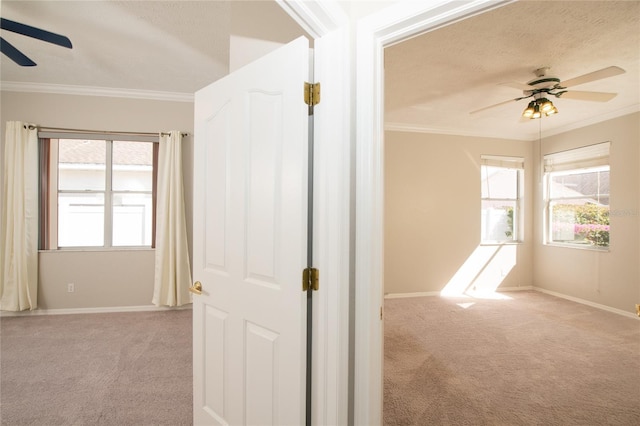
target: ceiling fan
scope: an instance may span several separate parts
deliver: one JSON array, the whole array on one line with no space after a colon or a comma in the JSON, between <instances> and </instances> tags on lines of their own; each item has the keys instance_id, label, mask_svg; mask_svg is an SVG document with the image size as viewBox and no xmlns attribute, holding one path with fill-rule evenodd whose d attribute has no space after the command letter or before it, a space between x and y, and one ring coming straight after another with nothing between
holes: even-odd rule
<instances>
[{"instance_id":1,"label":"ceiling fan","mask_svg":"<svg viewBox=\"0 0 640 426\"><path fill-rule=\"evenodd\" d=\"M0 28L9 31L47 42L60 46L72 49L72 43L67 37L31 26L3 18L0 18ZM0 37L0 51L20 66L35 66L36 63L4 39Z\"/></svg>"},{"instance_id":2,"label":"ceiling fan","mask_svg":"<svg viewBox=\"0 0 640 426\"><path fill-rule=\"evenodd\" d=\"M526 118L539 118L543 115L551 115L559 111L547 97L552 97L579 100L585 101L606 102L614 98L618 93L583 91L576 91L568 89L571 87L606 78L625 73L621 67L611 66L564 81L562 81L557 77L546 75L550 67L537 68L534 72L537 77L526 83L511 82L501 83L500 85L522 90L523 96L478 109L469 113L473 114L512 102L532 98L522 115Z\"/></svg>"}]
</instances>

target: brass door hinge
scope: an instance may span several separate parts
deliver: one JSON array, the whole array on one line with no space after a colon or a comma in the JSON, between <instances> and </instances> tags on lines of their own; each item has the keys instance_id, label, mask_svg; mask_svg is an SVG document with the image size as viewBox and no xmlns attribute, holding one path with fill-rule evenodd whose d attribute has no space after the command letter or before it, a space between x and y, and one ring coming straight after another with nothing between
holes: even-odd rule
<instances>
[{"instance_id":1,"label":"brass door hinge","mask_svg":"<svg viewBox=\"0 0 640 426\"><path fill-rule=\"evenodd\" d=\"M304 101L308 106L312 107L316 105L320 102L320 83L312 83L304 82Z\"/></svg>"},{"instance_id":2,"label":"brass door hinge","mask_svg":"<svg viewBox=\"0 0 640 426\"><path fill-rule=\"evenodd\" d=\"M302 287L303 291L308 291L310 288L316 292L319 288L319 270L315 268L305 268L303 271L302 283Z\"/></svg>"}]
</instances>

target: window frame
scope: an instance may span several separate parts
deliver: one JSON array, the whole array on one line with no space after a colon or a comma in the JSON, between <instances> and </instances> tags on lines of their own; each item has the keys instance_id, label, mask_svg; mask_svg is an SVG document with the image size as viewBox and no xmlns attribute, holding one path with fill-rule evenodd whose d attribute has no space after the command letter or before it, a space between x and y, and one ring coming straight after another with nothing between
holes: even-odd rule
<instances>
[{"instance_id":1,"label":"window frame","mask_svg":"<svg viewBox=\"0 0 640 426\"><path fill-rule=\"evenodd\" d=\"M40 208L41 212L40 231L40 250L57 251L110 251L133 250L147 250L155 248L155 233L159 136L100 133L39 132L40 150ZM104 235L103 246L58 246L58 231L59 225L58 198L60 193L77 194L88 194L97 193L104 194ZM90 140L105 141L106 156L105 163L105 190L60 190L58 183L58 142L61 139ZM113 208L112 201L114 194L132 194L139 193L150 194L152 210L151 219L151 245L133 245L113 246ZM132 143L152 143L152 191L133 191L113 190L112 185L113 159L112 152L113 141Z\"/></svg>"},{"instance_id":2,"label":"window frame","mask_svg":"<svg viewBox=\"0 0 640 426\"><path fill-rule=\"evenodd\" d=\"M515 156L481 155L480 162L480 167L481 189L482 187L483 171L484 167L490 167L514 170L516 171L516 194L515 198L492 197L484 197L481 190L481 221L482 219L482 206L484 201L502 201L514 203L513 222L512 227L513 237L509 240L497 240L485 239L481 226L480 245L486 245L509 244L520 244L524 242L524 212L523 208L524 190L524 158Z\"/></svg>"},{"instance_id":3,"label":"window frame","mask_svg":"<svg viewBox=\"0 0 640 426\"><path fill-rule=\"evenodd\" d=\"M610 240L605 246L590 244L582 244L560 241L554 241L553 234L552 206L564 200L568 201L587 198L592 194L584 194L574 196L556 197L552 198L551 193L552 178L557 176L582 174L607 171L611 176L610 153L611 142L604 142L596 144L573 148L568 150L545 154L543 158L542 170L543 174L543 199L544 203L543 226L543 244L547 246L568 248L580 250L609 251L611 246ZM611 201L608 206L611 212ZM607 195L610 201L610 191Z\"/></svg>"}]
</instances>

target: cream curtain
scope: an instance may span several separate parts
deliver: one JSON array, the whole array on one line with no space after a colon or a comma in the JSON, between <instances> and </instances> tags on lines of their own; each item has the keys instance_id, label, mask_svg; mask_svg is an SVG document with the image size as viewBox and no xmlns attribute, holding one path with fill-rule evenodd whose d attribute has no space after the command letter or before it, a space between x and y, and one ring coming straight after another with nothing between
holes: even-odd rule
<instances>
[{"instance_id":1,"label":"cream curtain","mask_svg":"<svg viewBox=\"0 0 640 426\"><path fill-rule=\"evenodd\" d=\"M156 213L156 235L154 291L152 303L158 306L180 306L191 302L191 295L188 289L191 284L191 277L187 238L183 188L182 159L182 134L177 131L171 131L169 135L161 134L159 144Z\"/></svg>"},{"instance_id":2,"label":"cream curtain","mask_svg":"<svg viewBox=\"0 0 640 426\"><path fill-rule=\"evenodd\" d=\"M38 253L38 147L37 130L22 122L12 121L7 123L4 152L2 200L2 222L0 238L0 309L13 311L32 310L37 307Z\"/></svg>"}]
</instances>

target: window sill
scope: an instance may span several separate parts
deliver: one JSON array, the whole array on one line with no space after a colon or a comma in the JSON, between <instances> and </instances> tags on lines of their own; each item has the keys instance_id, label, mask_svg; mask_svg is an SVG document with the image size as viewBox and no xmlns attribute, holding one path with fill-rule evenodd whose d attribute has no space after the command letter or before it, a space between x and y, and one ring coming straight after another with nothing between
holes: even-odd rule
<instances>
[{"instance_id":1,"label":"window sill","mask_svg":"<svg viewBox=\"0 0 640 426\"><path fill-rule=\"evenodd\" d=\"M482 241L479 246L494 246L513 245L523 245L525 241Z\"/></svg>"},{"instance_id":2,"label":"window sill","mask_svg":"<svg viewBox=\"0 0 640 426\"><path fill-rule=\"evenodd\" d=\"M99 247L72 247L68 248L64 248L41 250L37 251L40 253L66 253L89 252L130 252L155 251L155 248L147 247L115 247L111 248Z\"/></svg>"},{"instance_id":3,"label":"window sill","mask_svg":"<svg viewBox=\"0 0 640 426\"><path fill-rule=\"evenodd\" d=\"M544 243L543 246L553 247L566 248L587 251L603 252L607 253L610 252L610 247L604 247L585 245L564 244L560 243Z\"/></svg>"}]
</instances>

